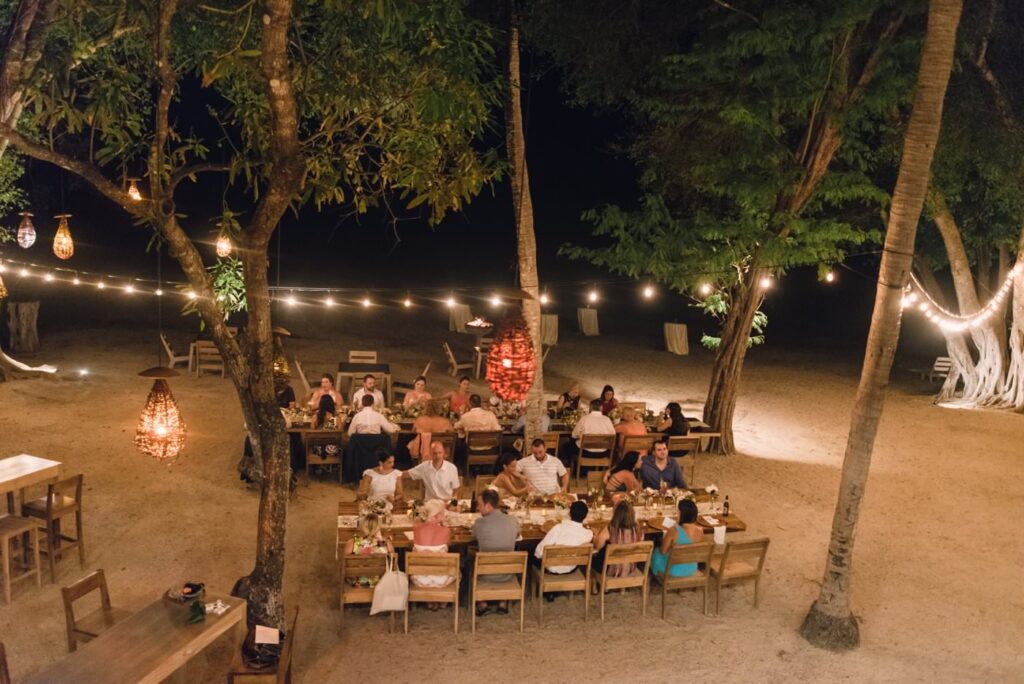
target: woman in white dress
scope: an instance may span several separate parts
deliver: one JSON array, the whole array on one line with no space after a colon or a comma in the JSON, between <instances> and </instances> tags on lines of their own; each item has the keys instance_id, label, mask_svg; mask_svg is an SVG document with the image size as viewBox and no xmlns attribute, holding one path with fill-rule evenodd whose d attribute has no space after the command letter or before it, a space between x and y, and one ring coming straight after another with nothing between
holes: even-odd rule
<instances>
[{"instance_id":1,"label":"woman in white dress","mask_svg":"<svg viewBox=\"0 0 1024 684\"><path fill-rule=\"evenodd\" d=\"M450 529L442 525L446 511L444 502L437 499L427 500L424 505L425 521L414 525L413 530L413 552L446 553L450 539ZM422 587L445 587L454 581L453 577L445 575L411 575L409 579L414 585ZM428 608L432 610L438 610L441 604L437 603L429 603Z\"/></svg>"},{"instance_id":2,"label":"woman in white dress","mask_svg":"<svg viewBox=\"0 0 1024 684\"><path fill-rule=\"evenodd\" d=\"M381 450L378 455L378 465L374 468L365 470L357 494L358 498L370 500L384 499L393 501L402 497L402 473L395 468L395 459L393 455Z\"/></svg>"}]
</instances>

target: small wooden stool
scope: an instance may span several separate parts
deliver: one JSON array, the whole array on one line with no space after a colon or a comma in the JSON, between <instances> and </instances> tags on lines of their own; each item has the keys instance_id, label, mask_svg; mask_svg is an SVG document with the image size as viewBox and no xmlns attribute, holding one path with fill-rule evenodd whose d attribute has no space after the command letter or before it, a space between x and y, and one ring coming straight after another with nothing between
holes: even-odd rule
<instances>
[{"instance_id":1,"label":"small wooden stool","mask_svg":"<svg viewBox=\"0 0 1024 684\"><path fill-rule=\"evenodd\" d=\"M235 649L235 654L227 678L228 684L291 684L291 661L295 643L298 609L297 607L290 623L290 630L286 633L277 667L263 670L254 670L247 667L242 659L241 650L241 645Z\"/></svg>"},{"instance_id":2,"label":"small wooden stool","mask_svg":"<svg viewBox=\"0 0 1024 684\"><path fill-rule=\"evenodd\" d=\"M11 582L35 575L37 586L41 586L38 530L35 522L31 519L12 516L0 517L0 563L2 567L5 603L11 604ZM11 550L11 540L26 535L27 543L22 543L23 557L23 563L28 569L17 575L13 575L15 555ZM27 565L31 557L32 565ZM32 551L31 556L29 552L30 546Z\"/></svg>"}]
</instances>

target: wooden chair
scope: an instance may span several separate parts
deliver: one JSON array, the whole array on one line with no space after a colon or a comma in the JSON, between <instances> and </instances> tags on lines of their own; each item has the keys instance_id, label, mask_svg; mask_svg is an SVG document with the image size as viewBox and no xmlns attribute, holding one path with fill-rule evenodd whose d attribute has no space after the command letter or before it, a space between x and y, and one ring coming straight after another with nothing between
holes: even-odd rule
<instances>
[{"instance_id":1,"label":"wooden chair","mask_svg":"<svg viewBox=\"0 0 1024 684\"><path fill-rule=\"evenodd\" d=\"M360 501L338 501L338 516L358 516L360 512ZM336 549L335 558L339 559L343 545L341 538L341 528L337 526L336 535Z\"/></svg>"},{"instance_id":2,"label":"wooden chair","mask_svg":"<svg viewBox=\"0 0 1024 684\"><path fill-rule=\"evenodd\" d=\"M546 432L541 436L544 439L546 451L557 459L559 456L561 437L562 433L556 432ZM524 451L525 449L525 442L524 444Z\"/></svg>"},{"instance_id":3,"label":"wooden chair","mask_svg":"<svg viewBox=\"0 0 1024 684\"><path fill-rule=\"evenodd\" d=\"M11 586L14 581L35 577L37 587L41 586L41 577L39 551L38 527L33 520L15 516L2 516L0 520L0 563L2 567L3 586L5 602L8 606L11 602ZM12 542L21 538L21 559L22 571L18 574L14 574L16 557Z\"/></svg>"},{"instance_id":4,"label":"wooden chair","mask_svg":"<svg viewBox=\"0 0 1024 684\"><path fill-rule=\"evenodd\" d=\"M541 365L543 366L546 362L547 357L553 348L554 345L542 345L542 356Z\"/></svg>"},{"instance_id":5,"label":"wooden chair","mask_svg":"<svg viewBox=\"0 0 1024 684\"><path fill-rule=\"evenodd\" d=\"M713 542L702 542L695 544L674 544L670 549L665 572L661 574L651 573L662 584L661 618L665 620L666 610L666 598L669 591L688 589L701 589L703 596L703 612L706 617L708 613L708 597L710 586L710 563L715 546ZM693 575L685 577L673 577L670 572L672 566L685 563L696 563L701 564Z\"/></svg>"},{"instance_id":6,"label":"wooden chair","mask_svg":"<svg viewBox=\"0 0 1024 684\"><path fill-rule=\"evenodd\" d=\"M716 599L715 614L718 615L722 587L752 581L754 585L754 607L758 608L759 598L759 584L770 540L766 538L729 542L725 546L725 550L717 568L710 565L710 578L716 589Z\"/></svg>"},{"instance_id":7,"label":"wooden chair","mask_svg":"<svg viewBox=\"0 0 1024 684\"><path fill-rule=\"evenodd\" d=\"M312 389L304 372L301 364L298 359L293 359L293 366L297 374L302 387L301 401L296 402L301 406L306 404L312 395Z\"/></svg>"},{"instance_id":8,"label":"wooden chair","mask_svg":"<svg viewBox=\"0 0 1024 684\"><path fill-rule=\"evenodd\" d=\"M493 469L500 454L502 431L469 431L466 436L467 459L466 464L466 477L469 477L471 469L475 466L482 465L489 466Z\"/></svg>"},{"instance_id":9,"label":"wooden chair","mask_svg":"<svg viewBox=\"0 0 1024 684\"><path fill-rule=\"evenodd\" d=\"M701 446L701 436L688 435L686 436L670 436L668 439L668 446L669 454L673 456L680 466L681 469L685 476L687 466L690 466L690 476L686 478L687 484L693 484L695 475L697 456ZM674 455L679 452L687 452L682 456Z\"/></svg>"},{"instance_id":10,"label":"wooden chair","mask_svg":"<svg viewBox=\"0 0 1024 684\"><path fill-rule=\"evenodd\" d=\"M305 440L306 444L306 464L305 469L307 480L310 476L310 469L315 466L337 466L339 483L342 477L343 431L326 431L315 433L308 433ZM335 453L328 453L328 446L336 447Z\"/></svg>"},{"instance_id":11,"label":"wooden chair","mask_svg":"<svg viewBox=\"0 0 1024 684\"><path fill-rule=\"evenodd\" d=\"M374 350L350 350L348 357L348 363L367 363L374 364L378 363L378 353Z\"/></svg>"},{"instance_id":12,"label":"wooden chair","mask_svg":"<svg viewBox=\"0 0 1024 684\"><path fill-rule=\"evenodd\" d=\"M227 679L228 684L290 684L292 680L292 658L295 646L297 621L299 609L297 607L290 622L282 645L280 657L277 664L270 668L259 670L253 669L247 666L242 658L242 650L236 647Z\"/></svg>"},{"instance_id":13,"label":"wooden chair","mask_svg":"<svg viewBox=\"0 0 1024 684\"><path fill-rule=\"evenodd\" d=\"M589 617L589 590L591 579L591 561L594 547L590 543L579 546L544 546L540 566L531 566L538 606L538 626L542 623L544 602L541 597L546 593L560 593L581 591L584 598L584 621ZM559 574L546 572L547 567L577 566L571 573Z\"/></svg>"},{"instance_id":14,"label":"wooden chair","mask_svg":"<svg viewBox=\"0 0 1024 684\"><path fill-rule=\"evenodd\" d=\"M12 684L8 668L6 653L3 642L0 642L0 684Z\"/></svg>"},{"instance_id":15,"label":"wooden chair","mask_svg":"<svg viewBox=\"0 0 1024 684\"><path fill-rule=\"evenodd\" d=\"M195 344L195 351L194 370L196 377L200 376L204 370L219 371L222 378L225 377L226 370L224 361L219 350L213 342L208 340L198 340Z\"/></svg>"},{"instance_id":16,"label":"wooden chair","mask_svg":"<svg viewBox=\"0 0 1024 684\"><path fill-rule=\"evenodd\" d=\"M82 504L82 491L83 475L79 474L53 484L48 485L45 497L25 503L22 509L24 515L42 521L40 528L42 535L40 552L46 554L51 574L51 581L56 582L55 562L58 556L77 547L79 552L80 564L84 569L86 557L83 532ZM73 514L75 519L76 537L71 537L61 532L61 519Z\"/></svg>"},{"instance_id":17,"label":"wooden chair","mask_svg":"<svg viewBox=\"0 0 1024 684\"><path fill-rule=\"evenodd\" d=\"M474 497L478 496L496 479L497 475L477 475L474 484L473 493Z\"/></svg>"},{"instance_id":18,"label":"wooden chair","mask_svg":"<svg viewBox=\"0 0 1024 684\"><path fill-rule=\"evenodd\" d=\"M168 359L167 367L172 369L176 367L177 363L185 363L190 373L192 372L193 356L191 352L191 347L189 354L182 355L176 353L170 344L165 334L161 332L160 337L161 343Z\"/></svg>"},{"instance_id":19,"label":"wooden chair","mask_svg":"<svg viewBox=\"0 0 1024 684\"><path fill-rule=\"evenodd\" d=\"M927 378L930 383L934 383L937 380L944 380L948 375L952 367L952 361L951 357L939 356L935 360L932 366L929 370L923 370L919 371L922 379Z\"/></svg>"},{"instance_id":20,"label":"wooden chair","mask_svg":"<svg viewBox=\"0 0 1024 684\"><path fill-rule=\"evenodd\" d=\"M605 594L610 590L632 588L637 587L641 589L641 603L642 615L646 615L647 598L649 585L648 580L650 562L653 549L653 541L644 541L631 544L607 544L605 554L605 561L600 574L592 575L592 580L597 586L600 593L601 617L604 621ZM635 563L640 565L639 574L620 577L608 577L608 569L612 564Z\"/></svg>"},{"instance_id":21,"label":"wooden chair","mask_svg":"<svg viewBox=\"0 0 1024 684\"><path fill-rule=\"evenodd\" d=\"M453 376L453 377L458 375L460 371L464 370L468 372L472 371L474 367L474 362L469 362L459 363L456 359L455 355L447 341L443 341L442 343L445 354L449 364L449 375Z\"/></svg>"},{"instance_id":22,"label":"wooden chair","mask_svg":"<svg viewBox=\"0 0 1024 684\"><path fill-rule=\"evenodd\" d=\"M617 403L620 411L626 408L632 408L641 414L646 413L647 407L647 403L643 401L621 401Z\"/></svg>"},{"instance_id":23,"label":"wooden chair","mask_svg":"<svg viewBox=\"0 0 1024 684\"><path fill-rule=\"evenodd\" d=\"M581 467L595 467L607 470L611 467L612 455L616 445L617 434L604 435L592 434L582 434L580 440L575 467L575 479L579 479Z\"/></svg>"},{"instance_id":24,"label":"wooden chair","mask_svg":"<svg viewBox=\"0 0 1024 684\"><path fill-rule=\"evenodd\" d=\"M340 606L339 631L344 628L344 614L346 605L355 604L371 605L373 600L374 587L368 587L350 584L347 580L352 579L356 580L360 577L378 577L383 575L386 570L388 556L394 554L354 554L341 556ZM389 627L393 624L394 615L391 611Z\"/></svg>"},{"instance_id":25,"label":"wooden chair","mask_svg":"<svg viewBox=\"0 0 1024 684\"><path fill-rule=\"evenodd\" d=\"M587 471L587 487L588 491L592 489L600 489L604 487L604 483L603 479L605 474L608 471L596 470Z\"/></svg>"},{"instance_id":26,"label":"wooden chair","mask_svg":"<svg viewBox=\"0 0 1024 684\"><path fill-rule=\"evenodd\" d=\"M128 611L112 607L103 569L98 569L69 586L62 588L63 603L66 620L68 644L69 651L74 652L79 641L89 641L121 620L132 614ZM75 601L98 589L101 602L100 608L79 619L75 617L73 605Z\"/></svg>"},{"instance_id":27,"label":"wooden chair","mask_svg":"<svg viewBox=\"0 0 1024 684\"><path fill-rule=\"evenodd\" d=\"M416 602L451 603L453 607L453 633L458 634L460 583L460 553L407 552L405 556L405 571L408 576L419 575L446 576L454 578L451 583L442 587L420 587L410 580L408 601L404 615L404 632L408 634L409 620L409 604Z\"/></svg>"},{"instance_id":28,"label":"wooden chair","mask_svg":"<svg viewBox=\"0 0 1024 684\"><path fill-rule=\"evenodd\" d=\"M619 458L628 453L634 451L641 453L650 453L653 448L653 444L663 436L659 433L651 433L644 435L627 435L623 437L621 446L618 451Z\"/></svg>"},{"instance_id":29,"label":"wooden chair","mask_svg":"<svg viewBox=\"0 0 1024 684\"><path fill-rule=\"evenodd\" d=\"M524 629L526 570L528 555L527 551L510 551L508 552L478 552L474 560L474 565L470 606L471 620L471 631L475 634L475 622L476 614L475 605L477 601L520 601L520 621L519 632ZM514 576L502 582L479 581L480 576L513 574Z\"/></svg>"},{"instance_id":30,"label":"wooden chair","mask_svg":"<svg viewBox=\"0 0 1024 684\"><path fill-rule=\"evenodd\" d=\"M405 499L412 499L418 501L424 501L425 497L425 489L423 481L410 478L405 478L403 481L403 491Z\"/></svg>"}]
</instances>

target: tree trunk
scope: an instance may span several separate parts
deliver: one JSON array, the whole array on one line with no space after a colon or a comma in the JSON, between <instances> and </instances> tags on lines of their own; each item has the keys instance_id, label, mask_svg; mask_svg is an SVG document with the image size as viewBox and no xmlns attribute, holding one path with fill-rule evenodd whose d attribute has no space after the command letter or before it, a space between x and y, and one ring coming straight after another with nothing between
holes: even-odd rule
<instances>
[{"instance_id":1,"label":"tree trunk","mask_svg":"<svg viewBox=\"0 0 1024 684\"><path fill-rule=\"evenodd\" d=\"M13 353L30 354L38 353L39 348L39 340L37 330L37 321L39 306L39 301L34 302L9 302L8 307L9 347Z\"/></svg>"},{"instance_id":2,"label":"tree trunk","mask_svg":"<svg viewBox=\"0 0 1024 684\"><path fill-rule=\"evenodd\" d=\"M859 386L856 394L824 575L819 596L810 609L801 628L801 634L814 645L833 650L851 649L859 645L859 626L849 604L853 549L860 505L866 486L872 453L900 330L902 292L910 277L917 226L928 188L931 164L940 129L944 98L952 64L962 0L932 0L913 105L905 136L903 154L891 206L875 301Z\"/></svg>"},{"instance_id":3,"label":"tree trunk","mask_svg":"<svg viewBox=\"0 0 1024 684\"><path fill-rule=\"evenodd\" d=\"M740 375L748 348L754 317L763 299L763 293L759 282L767 273L759 269L753 268L748 270L730 292L729 307L722 331L720 344L713 364L707 401L704 408L703 419L713 430L721 433L721 437L712 443L712 449L725 454L734 453L733 418L738 395Z\"/></svg>"},{"instance_id":4,"label":"tree trunk","mask_svg":"<svg viewBox=\"0 0 1024 684\"><path fill-rule=\"evenodd\" d=\"M521 101L521 81L519 35L519 16L515 0L508 0L508 45L507 74L509 90L505 108L506 130L506 141L511 169L510 178L518 241L518 270L520 287L530 296L522 301L522 312L530 332L536 359L536 373L526 401L526 424L524 436L526 445L543 434L542 415L546 409L543 392L543 356L541 332L541 311L533 210L525 151L525 140Z\"/></svg>"},{"instance_id":5,"label":"tree trunk","mask_svg":"<svg viewBox=\"0 0 1024 684\"><path fill-rule=\"evenodd\" d=\"M973 392L978 382L975 361L963 333L951 331L942 330L947 346L947 352L952 362L950 370L934 402L948 402L956 398L959 384L963 382L965 392ZM940 305L946 306L939 284L931 267L922 260L915 258L915 266L922 284Z\"/></svg>"},{"instance_id":6,"label":"tree trunk","mask_svg":"<svg viewBox=\"0 0 1024 684\"><path fill-rule=\"evenodd\" d=\"M1012 287L1012 318L1008 343L1009 357L1001 395L992 404L993 406L1024 411L1024 228L1022 228L1018 244L1016 263L1017 270Z\"/></svg>"}]
</instances>

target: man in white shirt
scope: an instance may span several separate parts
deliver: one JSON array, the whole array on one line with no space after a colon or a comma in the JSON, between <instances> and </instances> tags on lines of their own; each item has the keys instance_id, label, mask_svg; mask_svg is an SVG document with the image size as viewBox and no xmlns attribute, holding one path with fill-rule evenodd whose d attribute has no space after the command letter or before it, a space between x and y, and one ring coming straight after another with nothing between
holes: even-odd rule
<instances>
[{"instance_id":1,"label":"man in white shirt","mask_svg":"<svg viewBox=\"0 0 1024 684\"><path fill-rule=\"evenodd\" d=\"M548 454L544 440L538 438L533 440L530 455L517 461L516 471L526 479L537 494L545 495L567 490L569 481L569 473L562 462Z\"/></svg>"},{"instance_id":2,"label":"man in white shirt","mask_svg":"<svg viewBox=\"0 0 1024 684\"><path fill-rule=\"evenodd\" d=\"M449 501L456 496L461 484L456 466L446 458L445 448L442 442L434 441L430 447L431 459L420 464L404 472L403 475L424 482L425 500L438 499Z\"/></svg>"},{"instance_id":3,"label":"man in white shirt","mask_svg":"<svg viewBox=\"0 0 1024 684\"><path fill-rule=\"evenodd\" d=\"M584 527L583 523L587 516L589 511L587 504L582 501L575 501L569 507L569 520L562 521L553 527L537 545L534 554L533 562L538 568L543 557L544 548L548 546L579 546L592 543L593 535L592 531ZM561 575L573 572L577 566L549 566L545 569L548 573ZM556 595L545 591L544 597L546 601L553 602Z\"/></svg>"},{"instance_id":4,"label":"man in white shirt","mask_svg":"<svg viewBox=\"0 0 1024 684\"><path fill-rule=\"evenodd\" d=\"M374 398L373 406L378 409L383 408L384 404L384 398L382 392L375 388L375 377L371 374L367 374L364 378L362 387L353 394L353 405L358 410L362 405L362 398L368 395Z\"/></svg>"},{"instance_id":5,"label":"man in white shirt","mask_svg":"<svg viewBox=\"0 0 1024 684\"><path fill-rule=\"evenodd\" d=\"M390 434L398 431L399 427L390 421L374 408L374 397L366 393L361 400L362 409L352 418L348 430L348 435L359 434L380 434L384 432Z\"/></svg>"},{"instance_id":6,"label":"man in white shirt","mask_svg":"<svg viewBox=\"0 0 1024 684\"><path fill-rule=\"evenodd\" d=\"M495 414L482 408L482 400L478 394L472 394L469 399L470 408L454 425L460 436L465 437L466 432L491 431L501 431L501 426Z\"/></svg>"},{"instance_id":7,"label":"man in white shirt","mask_svg":"<svg viewBox=\"0 0 1024 684\"><path fill-rule=\"evenodd\" d=\"M607 435L616 435L615 428L611 420L601 412L601 399L596 399L590 402L590 413L580 418L573 429L572 436L576 441L579 447L582 435L586 434ZM595 449L587 449L588 452L601 453L605 450Z\"/></svg>"}]
</instances>

